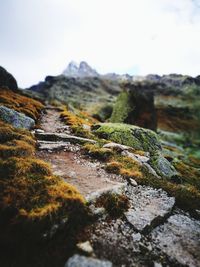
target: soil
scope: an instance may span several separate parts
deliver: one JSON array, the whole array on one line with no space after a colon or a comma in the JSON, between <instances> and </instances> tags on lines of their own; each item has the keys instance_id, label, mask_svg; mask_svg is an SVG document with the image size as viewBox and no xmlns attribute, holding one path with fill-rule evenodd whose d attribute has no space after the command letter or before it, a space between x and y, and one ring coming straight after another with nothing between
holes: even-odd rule
<instances>
[{"instance_id":1,"label":"soil","mask_svg":"<svg viewBox=\"0 0 200 267\"><path fill-rule=\"evenodd\" d=\"M118 175L113 174L109 174L104 171L102 163L93 160L84 155L79 145L68 144L68 145L65 149L60 151L52 149L52 145L50 142L47 150L38 150L37 156L43 160L50 163L53 169L54 174L59 176L63 178L67 182L77 187L77 188L85 197L94 192L101 190L106 190L111 188L116 185L119 185L119 182L122 182L122 177ZM65 127L64 123L60 120L59 116L59 112L57 109L49 107L46 111L41 120L40 124L40 128L46 132L56 133L61 131L63 128L63 132L69 134L69 129Z\"/></svg>"}]
</instances>

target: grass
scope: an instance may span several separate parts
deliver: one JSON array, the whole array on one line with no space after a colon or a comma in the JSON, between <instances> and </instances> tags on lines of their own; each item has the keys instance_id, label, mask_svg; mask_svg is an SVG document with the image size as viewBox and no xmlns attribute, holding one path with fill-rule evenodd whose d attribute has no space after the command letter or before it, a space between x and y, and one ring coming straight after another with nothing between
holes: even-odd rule
<instances>
[{"instance_id":1,"label":"grass","mask_svg":"<svg viewBox=\"0 0 200 267\"><path fill-rule=\"evenodd\" d=\"M129 201L127 197L125 195L113 193L105 193L98 198L95 205L101 207L103 206L110 216L115 218L120 217L124 214L124 212L128 210L129 206Z\"/></svg>"},{"instance_id":2,"label":"grass","mask_svg":"<svg viewBox=\"0 0 200 267\"><path fill-rule=\"evenodd\" d=\"M35 158L35 141L32 135L27 131L14 128L10 125L4 123L0 121L0 150L0 218L2 226L0 230L1 242L7 241L16 242L27 236L27 239L36 240L40 239L44 231L48 231L55 224L61 221L65 217L73 217L75 213L82 214L85 209L85 201L77 189L61 180L59 177L53 175L50 167L47 163Z\"/></svg>"},{"instance_id":3,"label":"grass","mask_svg":"<svg viewBox=\"0 0 200 267\"><path fill-rule=\"evenodd\" d=\"M10 90L5 88L1 88L0 100L0 104L7 107L15 110L19 112L23 113L28 116L35 120L36 120L39 118L40 114L41 111L44 107L42 103L38 101L20 94L18 93L16 93Z\"/></svg>"},{"instance_id":4,"label":"grass","mask_svg":"<svg viewBox=\"0 0 200 267\"><path fill-rule=\"evenodd\" d=\"M100 160L107 160L111 158L113 154L112 150L111 150L107 148L103 148L101 147L97 144L87 144L83 146L83 151L92 157Z\"/></svg>"},{"instance_id":5,"label":"grass","mask_svg":"<svg viewBox=\"0 0 200 267\"><path fill-rule=\"evenodd\" d=\"M70 111L68 107L63 107L63 111L61 112L60 117L64 123L70 126L74 134L81 137L89 138L93 138L93 136L90 130L91 125L92 125L98 121L85 112L84 111L80 111L74 108L71 110Z\"/></svg>"}]
</instances>

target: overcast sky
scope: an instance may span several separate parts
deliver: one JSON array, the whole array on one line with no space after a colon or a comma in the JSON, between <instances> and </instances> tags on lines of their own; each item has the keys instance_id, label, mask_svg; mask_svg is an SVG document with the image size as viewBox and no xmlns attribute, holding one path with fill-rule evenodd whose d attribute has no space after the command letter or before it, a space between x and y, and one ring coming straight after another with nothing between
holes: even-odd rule
<instances>
[{"instance_id":1,"label":"overcast sky","mask_svg":"<svg viewBox=\"0 0 200 267\"><path fill-rule=\"evenodd\" d=\"M165 74L170 73L182 73L194 76L200 74L200 0L0 0L0 64L15 76L20 87L26 87L43 80L46 75L59 75L71 60L79 61L85 60L100 73L112 72L145 75L151 73Z\"/></svg>"}]
</instances>

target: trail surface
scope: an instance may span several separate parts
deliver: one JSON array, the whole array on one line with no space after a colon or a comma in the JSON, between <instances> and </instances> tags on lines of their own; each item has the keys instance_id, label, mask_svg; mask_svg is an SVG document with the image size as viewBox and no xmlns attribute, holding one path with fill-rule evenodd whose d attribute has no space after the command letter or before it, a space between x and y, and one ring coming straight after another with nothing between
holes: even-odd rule
<instances>
[{"instance_id":1,"label":"trail surface","mask_svg":"<svg viewBox=\"0 0 200 267\"><path fill-rule=\"evenodd\" d=\"M62 143L60 142L52 142L44 141L45 149L42 149L37 152L37 156L46 161L51 163L54 173L55 174L60 176L64 179L69 183L76 186L83 195L86 196L97 191L108 190L114 186L120 186L119 182L121 182L121 177L116 175L110 174L104 171L100 162L96 161L92 161L84 156L81 152L81 148L78 144L74 144L66 143L64 147L59 148L55 149L55 145L56 146ZM70 134L70 129L60 120L59 115L59 110L52 107L47 107L41 121L40 127L44 132L53 133L65 133Z\"/></svg>"},{"instance_id":2,"label":"trail surface","mask_svg":"<svg viewBox=\"0 0 200 267\"><path fill-rule=\"evenodd\" d=\"M114 219L104 216L94 223L88 226L80 235L78 239L79 243L79 249L75 252L80 254L80 242L82 249L82 253L92 255L102 260L106 259L111 263L100 262L98 266L129 267L133 266L144 267L152 266L156 267L169 266L189 266L193 267L200 266L200 254L199 250L200 242L200 221L193 218L188 214L178 209L175 204L175 199L167 195L167 193L160 189L156 189L146 186L134 185L126 184L124 192L129 199L130 207L123 217ZM93 160L87 157L82 153L81 146L76 143L71 143L69 138L72 134L69 127L65 125L60 121L59 112L55 107L47 107L45 112L42 118L40 127L43 131L43 139L46 134L47 140L42 139L38 139L39 147L37 154L41 159L51 163L54 173L60 176L67 182L76 186L85 197L91 196L92 193L104 192L110 190L114 187L122 187L123 180L121 176L106 173L101 162ZM92 264L93 258L82 258L75 256L70 260L77 264L72 266L97 266ZM63 141L48 140L54 133L58 138L58 133L67 134L67 138ZM81 265L84 259L86 265ZM93 252L88 254L88 249Z\"/></svg>"}]
</instances>

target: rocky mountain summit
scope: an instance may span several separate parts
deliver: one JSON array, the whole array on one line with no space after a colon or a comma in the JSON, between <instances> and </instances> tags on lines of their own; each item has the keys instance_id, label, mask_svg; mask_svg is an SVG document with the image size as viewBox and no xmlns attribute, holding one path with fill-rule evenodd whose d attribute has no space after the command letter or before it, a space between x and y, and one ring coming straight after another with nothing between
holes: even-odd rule
<instances>
[{"instance_id":1,"label":"rocky mountain summit","mask_svg":"<svg viewBox=\"0 0 200 267\"><path fill-rule=\"evenodd\" d=\"M81 63L79 64L73 61L71 61L67 67L63 72L63 76L64 75L68 77L98 77L99 75L93 68L89 66L87 62L83 61L79 62Z\"/></svg>"}]
</instances>

